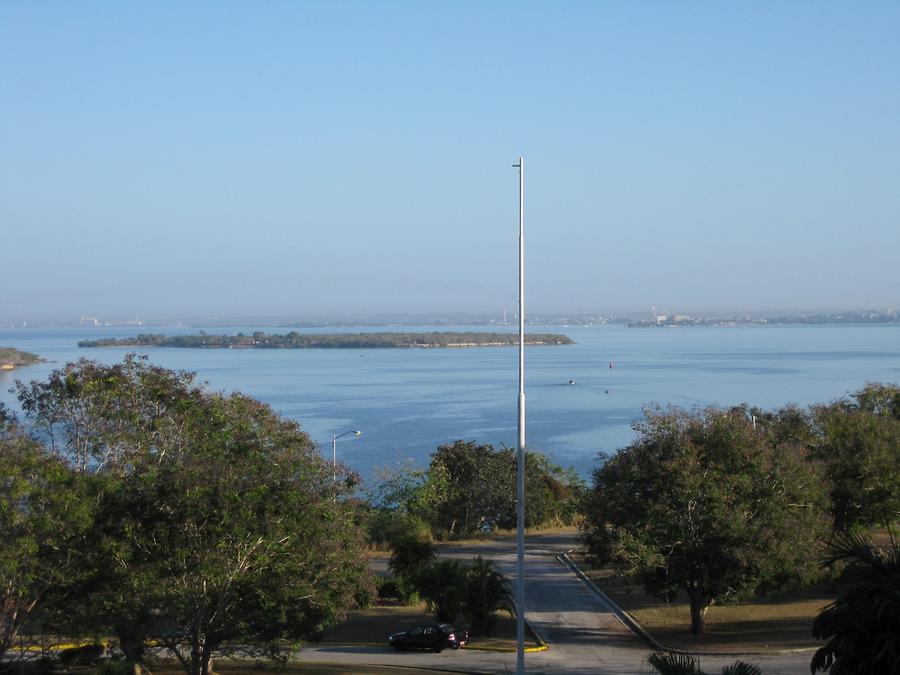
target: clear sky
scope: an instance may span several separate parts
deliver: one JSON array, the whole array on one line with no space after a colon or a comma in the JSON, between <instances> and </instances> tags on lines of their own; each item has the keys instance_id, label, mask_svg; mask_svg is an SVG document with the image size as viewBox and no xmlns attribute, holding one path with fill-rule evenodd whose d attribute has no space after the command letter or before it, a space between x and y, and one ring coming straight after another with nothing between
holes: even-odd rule
<instances>
[{"instance_id":1,"label":"clear sky","mask_svg":"<svg viewBox=\"0 0 900 675\"><path fill-rule=\"evenodd\" d=\"M383 312L514 312L517 292L517 156L526 157L527 308L545 312L606 312L660 306L673 310L883 308L900 304L900 2L224 2L55 2L4 0L0 7L0 321L81 315L145 317Z\"/></svg>"}]
</instances>

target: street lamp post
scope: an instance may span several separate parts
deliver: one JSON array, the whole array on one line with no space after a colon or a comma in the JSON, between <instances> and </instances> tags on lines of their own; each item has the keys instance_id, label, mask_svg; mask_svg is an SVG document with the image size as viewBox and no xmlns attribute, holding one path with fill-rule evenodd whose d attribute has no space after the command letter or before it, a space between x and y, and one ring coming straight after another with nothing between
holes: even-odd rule
<instances>
[{"instance_id":1,"label":"street lamp post","mask_svg":"<svg viewBox=\"0 0 900 675\"><path fill-rule=\"evenodd\" d=\"M350 430L338 435L333 434L332 437L333 469L333 485L337 484L336 483L336 441L341 438L348 435L352 435L357 436L361 435L361 430Z\"/></svg>"}]
</instances>

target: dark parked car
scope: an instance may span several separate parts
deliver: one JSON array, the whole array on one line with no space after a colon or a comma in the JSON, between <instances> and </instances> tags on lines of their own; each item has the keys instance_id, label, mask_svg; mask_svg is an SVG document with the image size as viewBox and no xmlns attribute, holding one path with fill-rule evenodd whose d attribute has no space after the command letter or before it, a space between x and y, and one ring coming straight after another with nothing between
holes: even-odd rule
<instances>
[{"instance_id":1,"label":"dark parked car","mask_svg":"<svg viewBox=\"0 0 900 675\"><path fill-rule=\"evenodd\" d=\"M407 631L392 634L389 638L389 644L396 649L429 649L435 652L439 652L448 647L457 649L465 645L468 641L468 631L458 631L452 624L428 624L418 625Z\"/></svg>"}]
</instances>

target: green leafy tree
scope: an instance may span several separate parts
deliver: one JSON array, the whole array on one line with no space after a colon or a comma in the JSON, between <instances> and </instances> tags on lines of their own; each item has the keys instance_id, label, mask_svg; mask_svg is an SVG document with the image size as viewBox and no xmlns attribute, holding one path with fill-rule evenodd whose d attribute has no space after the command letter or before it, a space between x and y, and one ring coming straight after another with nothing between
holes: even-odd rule
<instances>
[{"instance_id":1,"label":"green leafy tree","mask_svg":"<svg viewBox=\"0 0 900 675\"><path fill-rule=\"evenodd\" d=\"M478 533L494 529L514 491L514 477L515 465L510 463L509 453L498 453L488 444L480 445L474 442L457 441L451 445L440 446L432 456L428 474L428 488L439 501L433 507L433 525L450 535Z\"/></svg>"},{"instance_id":2,"label":"green leafy tree","mask_svg":"<svg viewBox=\"0 0 900 675\"><path fill-rule=\"evenodd\" d=\"M427 471L420 471L407 467L384 474L370 497L375 509L405 516L406 520L400 522L411 530L415 529L423 522L428 524L436 537L476 535L491 531L498 527L514 527L516 522L515 495L516 465L515 452L505 448L496 451L491 445L461 440L436 448ZM526 455L526 528L556 521L570 523L576 518L584 484L572 470L565 471L554 465L541 453L529 451Z\"/></svg>"},{"instance_id":3,"label":"green leafy tree","mask_svg":"<svg viewBox=\"0 0 900 675\"><path fill-rule=\"evenodd\" d=\"M95 573L71 593L82 601L71 605L70 617L79 625L92 626L95 631L111 630L117 638L131 672L140 672L153 619L159 615L165 557L154 532L157 522L153 507L157 498L152 469L187 451L191 444L190 420L196 420L206 400L192 373L176 372L149 365L146 359L129 354L121 364L105 365L84 359L51 372L47 380L17 383L18 398L36 434L45 439L52 452L82 474L93 474L98 477L97 512L90 541L97 545L83 547L86 564Z\"/></svg>"},{"instance_id":4,"label":"green leafy tree","mask_svg":"<svg viewBox=\"0 0 900 675\"><path fill-rule=\"evenodd\" d=\"M900 419L900 385L871 383L853 395L855 405L860 409L881 417L891 417L895 419Z\"/></svg>"},{"instance_id":5,"label":"green leafy tree","mask_svg":"<svg viewBox=\"0 0 900 675\"><path fill-rule=\"evenodd\" d=\"M148 364L146 357L129 355L120 364L106 365L83 359L51 372L46 381L16 382L17 394L23 410L38 435L46 440L50 448L79 471L110 475L127 475L138 465L164 461L169 454L184 452L191 440L184 432L186 419L204 399L203 389L196 385L194 373L172 371Z\"/></svg>"},{"instance_id":6,"label":"green leafy tree","mask_svg":"<svg viewBox=\"0 0 900 675\"><path fill-rule=\"evenodd\" d=\"M585 501L585 521L581 534L594 560L613 562L636 577L648 592L670 599L684 591L690 603L692 633L702 632L708 607L718 600L778 588L812 579L818 571L814 559L815 543L827 525L824 515L823 484L806 461L801 447L771 439L761 424L754 427L742 409L728 411L709 409L690 414L676 408L651 412L637 426L639 440L616 454L593 473L593 486Z\"/></svg>"},{"instance_id":7,"label":"green leafy tree","mask_svg":"<svg viewBox=\"0 0 900 675\"><path fill-rule=\"evenodd\" d=\"M430 541L415 536L404 536L399 538L391 544L392 552L389 563L389 567L394 574L413 579L420 573L422 569L432 564L435 560L436 555L434 547Z\"/></svg>"},{"instance_id":8,"label":"green leafy tree","mask_svg":"<svg viewBox=\"0 0 900 675\"><path fill-rule=\"evenodd\" d=\"M811 662L811 672L825 671L837 675L900 674L900 546L893 540L888 548L878 547L865 537L857 534L839 535L832 543L825 565L845 564L840 581L843 587L837 599L821 611L813 625L813 635L818 639L828 641L815 654Z\"/></svg>"},{"instance_id":9,"label":"green leafy tree","mask_svg":"<svg viewBox=\"0 0 900 675\"><path fill-rule=\"evenodd\" d=\"M505 579L490 561L483 560L481 556L477 556L466 571L465 585L464 612L469 622L470 630L474 636L489 635L494 622L495 612L502 608L509 609L511 604L509 587Z\"/></svg>"},{"instance_id":10,"label":"green leafy tree","mask_svg":"<svg viewBox=\"0 0 900 675\"><path fill-rule=\"evenodd\" d=\"M362 548L357 510L350 501L335 496L331 470L307 435L293 422L281 418L267 406L245 396L208 394L193 384L193 374L168 372L133 357L109 367L84 360L53 373L47 382L20 386L20 397L37 430L49 437L55 452L83 473L94 473L103 483L92 558L95 576L85 590L81 613L99 629L109 623L118 637L132 672L140 669L145 644L152 640L173 650L188 673L209 673L212 656L234 643L269 646L278 638L296 638L324 627L371 593L371 582ZM339 492L349 483L340 481Z\"/></svg>"},{"instance_id":11,"label":"green leafy tree","mask_svg":"<svg viewBox=\"0 0 900 675\"><path fill-rule=\"evenodd\" d=\"M549 523L573 524L579 513L580 502L585 492L585 484L573 469L565 470L554 464L541 452L527 451L525 457L525 523L527 528L539 526ZM500 527L508 529L516 528L516 507L515 497L511 486L515 486L515 470L516 462L515 451L508 449L499 451L504 457L503 466L511 473L502 485L507 490L501 503L502 507L497 520Z\"/></svg>"},{"instance_id":12,"label":"green leafy tree","mask_svg":"<svg viewBox=\"0 0 900 675\"><path fill-rule=\"evenodd\" d=\"M433 518L432 505L440 501L431 493L434 483L426 485L426 472L418 469L409 461L395 468L383 468L379 470L377 480L368 488L367 503L369 511L367 523L369 542L376 546L393 543L404 537L412 537L426 539L432 537L432 530L430 522Z\"/></svg>"},{"instance_id":13,"label":"green leafy tree","mask_svg":"<svg viewBox=\"0 0 900 675\"><path fill-rule=\"evenodd\" d=\"M879 525L891 529L900 517L900 411L900 388L889 385L870 385L855 394L851 399L815 408L814 413L817 435L813 442L815 458L823 463L830 486L833 518L835 529L842 531Z\"/></svg>"},{"instance_id":14,"label":"green leafy tree","mask_svg":"<svg viewBox=\"0 0 900 675\"><path fill-rule=\"evenodd\" d=\"M83 481L63 463L48 455L40 443L26 436L5 409L0 412L0 528L0 660L16 642L25 623L38 612L45 614L58 610L64 602L65 591L81 573L81 561L79 553L92 518L92 503Z\"/></svg>"},{"instance_id":15,"label":"green leafy tree","mask_svg":"<svg viewBox=\"0 0 900 675\"><path fill-rule=\"evenodd\" d=\"M175 652L188 673L206 674L213 654L235 641L271 643L280 638L300 639L343 616L343 611L371 592L367 561L352 505L334 499L330 468L296 425L275 415L269 407L245 396L212 399L211 410L203 426L205 434L182 459L163 465L155 483L168 492L159 504L174 516L165 519L164 536L168 555L164 579L170 625L179 628L175 634L157 636Z\"/></svg>"}]
</instances>

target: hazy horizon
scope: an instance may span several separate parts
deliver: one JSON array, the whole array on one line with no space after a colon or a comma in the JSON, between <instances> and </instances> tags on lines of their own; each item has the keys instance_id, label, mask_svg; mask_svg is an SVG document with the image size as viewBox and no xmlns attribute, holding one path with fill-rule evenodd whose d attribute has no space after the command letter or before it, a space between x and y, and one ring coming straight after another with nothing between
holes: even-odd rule
<instances>
[{"instance_id":1,"label":"hazy horizon","mask_svg":"<svg viewBox=\"0 0 900 675\"><path fill-rule=\"evenodd\" d=\"M237 326L346 325L390 325L407 326L440 324L457 325L492 323L514 326L518 319L514 311L500 312L478 312L448 311L444 312L330 312L295 314L264 314L178 315L166 314L137 316L88 314L75 316L38 316L0 319L0 328L17 328L23 325L95 327L92 321L97 320L96 327L101 328L105 325L121 327L134 326L166 327L180 324L202 326ZM897 313L894 307L748 309L729 309L725 308L695 309L655 307L656 314L725 319L749 317L756 318L796 317L821 315L838 316L843 313ZM530 324L545 321L559 322L567 318L576 321L594 317L600 319L648 318L652 315L647 308L597 311L532 311L527 313L526 319Z\"/></svg>"},{"instance_id":2,"label":"hazy horizon","mask_svg":"<svg viewBox=\"0 0 900 675\"><path fill-rule=\"evenodd\" d=\"M3 266L0 324L85 315L129 319L405 314L509 314L516 312L517 157L526 159L527 314L643 313L652 305L680 313L846 311L900 306L900 115L898 3L482 3L130 3L11 2L0 9L0 238Z\"/></svg>"}]
</instances>

